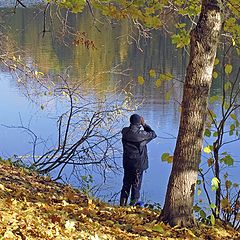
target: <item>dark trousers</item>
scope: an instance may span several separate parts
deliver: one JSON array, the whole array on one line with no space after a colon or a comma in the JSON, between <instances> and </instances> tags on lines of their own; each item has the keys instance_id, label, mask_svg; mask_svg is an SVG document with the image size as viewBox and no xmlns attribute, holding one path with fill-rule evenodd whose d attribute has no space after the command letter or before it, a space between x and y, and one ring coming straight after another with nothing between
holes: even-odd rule
<instances>
[{"instance_id":1,"label":"dark trousers","mask_svg":"<svg viewBox=\"0 0 240 240\"><path fill-rule=\"evenodd\" d=\"M139 170L124 170L123 187L122 185L121 195L121 199L128 199L131 190L130 205L134 205L138 200L140 197L140 192L143 174L143 171Z\"/></svg>"}]
</instances>

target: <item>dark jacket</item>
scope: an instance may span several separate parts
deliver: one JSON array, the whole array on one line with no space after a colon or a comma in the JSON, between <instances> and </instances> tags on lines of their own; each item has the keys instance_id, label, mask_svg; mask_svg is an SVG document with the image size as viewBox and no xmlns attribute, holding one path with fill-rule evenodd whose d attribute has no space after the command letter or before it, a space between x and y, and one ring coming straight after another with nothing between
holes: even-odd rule
<instances>
[{"instance_id":1,"label":"dark jacket","mask_svg":"<svg viewBox=\"0 0 240 240\"><path fill-rule=\"evenodd\" d=\"M125 170L145 170L149 167L148 166L147 143L151 141L153 139L157 137L156 133L151 129L151 127L146 124L144 126L144 130L141 130L141 125L132 125L131 123L130 127L127 127L123 128L122 132L123 154L123 166Z\"/></svg>"}]
</instances>

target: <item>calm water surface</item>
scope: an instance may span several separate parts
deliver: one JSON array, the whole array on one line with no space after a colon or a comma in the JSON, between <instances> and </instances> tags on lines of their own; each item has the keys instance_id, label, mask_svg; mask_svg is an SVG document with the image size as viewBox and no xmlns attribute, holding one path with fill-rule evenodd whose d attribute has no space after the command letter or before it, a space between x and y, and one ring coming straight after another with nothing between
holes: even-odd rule
<instances>
[{"instance_id":1,"label":"calm water surface","mask_svg":"<svg viewBox=\"0 0 240 240\"><path fill-rule=\"evenodd\" d=\"M182 50L176 50L172 47L170 38L162 33L154 33L154 39L140 43L140 51L133 42L131 45L126 37L131 31L127 23L120 25L99 25L100 33L94 25L90 14L71 18L71 23L80 30L88 33L88 37L96 43L96 50L88 49L82 46L65 46L48 34L43 38L41 37L42 25L41 14L36 15L36 8L19 9L14 16L3 16L7 9L2 9L1 13L4 19L9 39L15 42L17 46L25 51L25 56L31 61L36 62L42 71L50 73L62 73L66 67L71 66L70 78L79 81L85 81L92 78L92 82L99 90L114 87L117 81L120 89L131 82L136 99L144 100L143 105L139 108L138 113L144 116L145 120L156 131L158 138L149 144L149 154L150 166L144 176L144 181L142 191L144 201L163 202L171 165L161 161L161 155L165 152L173 153L179 122L179 102L181 98L182 84L178 81L164 83L161 87L157 88L148 73L150 69L154 69L159 73L170 72L179 80L183 80L187 58ZM1 89L0 102L1 115L0 120L0 144L0 155L4 157L10 157L14 155L23 155L31 152L31 144L29 144L29 136L24 132L18 129L10 129L1 125L16 126L29 123L32 129L44 139L54 138L55 134L53 130L55 126L55 122L50 117L49 111L53 116L56 109L54 104L43 111L40 106L26 98L25 93L14 77L7 70L1 70L0 75L0 85ZM113 176L109 174L103 191L98 194L107 201L110 196L119 191L121 187L122 175ZM128 76L120 74L109 74L103 73L115 69L127 70ZM137 80L137 75L143 75L145 79L144 85L138 85ZM235 156L239 157L240 149L232 146ZM170 101L166 100L167 91L171 91L172 97ZM220 91L217 84L213 84L212 92ZM85 87L91 89L91 84ZM125 123L128 125L128 118Z\"/></svg>"}]
</instances>

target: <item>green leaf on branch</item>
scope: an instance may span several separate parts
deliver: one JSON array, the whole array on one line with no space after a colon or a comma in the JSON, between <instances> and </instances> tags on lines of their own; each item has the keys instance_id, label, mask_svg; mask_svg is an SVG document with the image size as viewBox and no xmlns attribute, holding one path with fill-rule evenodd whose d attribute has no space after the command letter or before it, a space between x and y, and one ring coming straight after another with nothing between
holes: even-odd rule
<instances>
[{"instance_id":1,"label":"green leaf on branch","mask_svg":"<svg viewBox=\"0 0 240 240\"><path fill-rule=\"evenodd\" d=\"M221 100L219 98L219 96L214 95L216 96L211 96L209 100L210 103L212 103L216 101L217 101Z\"/></svg>"},{"instance_id":2,"label":"green leaf on branch","mask_svg":"<svg viewBox=\"0 0 240 240\"><path fill-rule=\"evenodd\" d=\"M162 161L167 161L165 162L172 163L173 161L173 156L172 156L168 153L163 153L161 157Z\"/></svg>"},{"instance_id":3,"label":"green leaf on branch","mask_svg":"<svg viewBox=\"0 0 240 240\"><path fill-rule=\"evenodd\" d=\"M201 206L200 208L197 204L193 206L193 210L196 212L199 212L201 210Z\"/></svg>"},{"instance_id":4,"label":"green leaf on branch","mask_svg":"<svg viewBox=\"0 0 240 240\"><path fill-rule=\"evenodd\" d=\"M147 7L145 11L146 15L150 15L155 13L155 8L151 7L148 8Z\"/></svg>"},{"instance_id":5,"label":"green leaf on branch","mask_svg":"<svg viewBox=\"0 0 240 240\"><path fill-rule=\"evenodd\" d=\"M223 175L224 179L226 179L228 178L228 173L227 172Z\"/></svg>"},{"instance_id":6,"label":"green leaf on branch","mask_svg":"<svg viewBox=\"0 0 240 240\"><path fill-rule=\"evenodd\" d=\"M230 127L229 136L232 136L234 134L235 128L236 130L235 124L231 124Z\"/></svg>"},{"instance_id":7,"label":"green leaf on branch","mask_svg":"<svg viewBox=\"0 0 240 240\"><path fill-rule=\"evenodd\" d=\"M216 210L216 205L213 203L211 203L210 206L210 208L214 210L215 208Z\"/></svg>"},{"instance_id":8,"label":"green leaf on branch","mask_svg":"<svg viewBox=\"0 0 240 240\"><path fill-rule=\"evenodd\" d=\"M237 118L235 114L230 114L230 116L233 120L237 120Z\"/></svg>"},{"instance_id":9,"label":"green leaf on branch","mask_svg":"<svg viewBox=\"0 0 240 240\"><path fill-rule=\"evenodd\" d=\"M221 155L225 156L229 154L225 151L226 152L222 152Z\"/></svg>"},{"instance_id":10,"label":"green leaf on branch","mask_svg":"<svg viewBox=\"0 0 240 240\"><path fill-rule=\"evenodd\" d=\"M211 135L211 131L209 129L205 129L204 135L207 137L210 137Z\"/></svg>"},{"instance_id":11,"label":"green leaf on branch","mask_svg":"<svg viewBox=\"0 0 240 240\"><path fill-rule=\"evenodd\" d=\"M235 130L235 124L231 124L230 126L230 130L233 131Z\"/></svg>"},{"instance_id":12,"label":"green leaf on branch","mask_svg":"<svg viewBox=\"0 0 240 240\"><path fill-rule=\"evenodd\" d=\"M201 188L198 188L197 193L198 197L201 193Z\"/></svg>"},{"instance_id":13,"label":"green leaf on branch","mask_svg":"<svg viewBox=\"0 0 240 240\"><path fill-rule=\"evenodd\" d=\"M172 40L172 43L177 45L175 46L178 48L182 48L189 45L190 43L190 36L188 32L184 29L180 29L178 34L174 34L171 36Z\"/></svg>"},{"instance_id":14,"label":"green leaf on branch","mask_svg":"<svg viewBox=\"0 0 240 240\"><path fill-rule=\"evenodd\" d=\"M213 112L215 111L209 110L208 114L209 118L214 118L215 120L217 116L216 113ZM219 99L218 97L217 99Z\"/></svg>"},{"instance_id":15,"label":"green leaf on branch","mask_svg":"<svg viewBox=\"0 0 240 240\"><path fill-rule=\"evenodd\" d=\"M59 5L60 7L65 8L70 10L71 12L76 13L82 12L82 10L83 10L86 3L86 0L79 0L63 1L60 2L56 0L54 1L59 3Z\"/></svg>"},{"instance_id":16,"label":"green leaf on branch","mask_svg":"<svg viewBox=\"0 0 240 240\"><path fill-rule=\"evenodd\" d=\"M168 153L163 153L161 157L162 161L167 161L167 157L168 158L170 154Z\"/></svg>"},{"instance_id":17,"label":"green leaf on branch","mask_svg":"<svg viewBox=\"0 0 240 240\"><path fill-rule=\"evenodd\" d=\"M206 218L206 214L204 210L203 212L202 208L199 212L201 218L204 219Z\"/></svg>"},{"instance_id":18,"label":"green leaf on branch","mask_svg":"<svg viewBox=\"0 0 240 240\"><path fill-rule=\"evenodd\" d=\"M145 16L144 21L146 26L150 28L154 28L156 29L160 27L161 25L162 27L162 23L159 17L157 16Z\"/></svg>"},{"instance_id":19,"label":"green leaf on branch","mask_svg":"<svg viewBox=\"0 0 240 240\"><path fill-rule=\"evenodd\" d=\"M226 102L224 102L223 106L225 110L229 110L227 109L231 106Z\"/></svg>"},{"instance_id":20,"label":"green leaf on branch","mask_svg":"<svg viewBox=\"0 0 240 240\"><path fill-rule=\"evenodd\" d=\"M226 188L228 189L232 187L232 182L230 180L226 180L225 185Z\"/></svg>"},{"instance_id":21,"label":"green leaf on branch","mask_svg":"<svg viewBox=\"0 0 240 240\"><path fill-rule=\"evenodd\" d=\"M214 64L215 66L219 64L219 62L220 62L218 58L215 58Z\"/></svg>"},{"instance_id":22,"label":"green leaf on branch","mask_svg":"<svg viewBox=\"0 0 240 240\"><path fill-rule=\"evenodd\" d=\"M186 25L186 23L178 23L174 25L176 26L175 27L180 29L185 27Z\"/></svg>"},{"instance_id":23,"label":"green leaf on branch","mask_svg":"<svg viewBox=\"0 0 240 240\"><path fill-rule=\"evenodd\" d=\"M198 179L196 182L197 185L200 185L202 181Z\"/></svg>"},{"instance_id":24,"label":"green leaf on branch","mask_svg":"<svg viewBox=\"0 0 240 240\"><path fill-rule=\"evenodd\" d=\"M231 82L226 82L224 85L224 90L227 91L231 88L232 85Z\"/></svg>"},{"instance_id":25,"label":"green leaf on branch","mask_svg":"<svg viewBox=\"0 0 240 240\"><path fill-rule=\"evenodd\" d=\"M218 132L214 132L213 135L214 137L218 137Z\"/></svg>"},{"instance_id":26,"label":"green leaf on branch","mask_svg":"<svg viewBox=\"0 0 240 240\"><path fill-rule=\"evenodd\" d=\"M188 11L186 9L180 8L178 11L179 14L182 15L187 15Z\"/></svg>"},{"instance_id":27,"label":"green leaf on branch","mask_svg":"<svg viewBox=\"0 0 240 240\"><path fill-rule=\"evenodd\" d=\"M212 75L212 76L214 79L218 78L218 74L215 70Z\"/></svg>"},{"instance_id":28,"label":"green leaf on branch","mask_svg":"<svg viewBox=\"0 0 240 240\"><path fill-rule=\"evenodd\" d=\"M239 121L236 119L236 127L238 128L240 125Z\"/></svg>"},{"instance_id":29,"label":"green leaf on branch","mask_svg":"<svg viewBox=\"0 0 240 240\"><path fill-rule=\"evenodd\" d=\"M234 164L234 160L230 155L226 155L226 156L220 159L220 161L227 165L228 166L232 166Z\"/></svg>"},{"instance_id":30,"label":"green leaf on branch","mask_svg":"<svg viewBox=\"0 0 240 240\"><path fill-rule=\"evenodd\" d=\"M211 214L210 219L211 225L214 226L215 224L215 218L213 214Z\"/></svg>"},{"instance_id":31,"label":"green leaf on branch","mask_svg":"<svg viewBox=\"0 0 240 240\"><path fill-rule=\"evenodd\" d=\"M238 188L239 186L239 184L238 183L234 183L233 186L234 188Z\"/></svg>"}]
</instances>

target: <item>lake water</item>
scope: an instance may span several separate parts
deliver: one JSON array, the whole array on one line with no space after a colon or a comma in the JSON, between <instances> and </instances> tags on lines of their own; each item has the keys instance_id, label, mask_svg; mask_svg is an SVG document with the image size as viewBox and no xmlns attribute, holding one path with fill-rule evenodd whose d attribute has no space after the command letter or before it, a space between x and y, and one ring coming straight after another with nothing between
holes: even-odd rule
<instances>
[{"instance_id":1,"label":"lake water","mask_svg":"<svg viewBox=\"0 0 240 240\"><path fill-rule=\"evenodd\" d=\"M42 38L43 23L42 12L38 12L33 6L26 9L19 8L14 15L5 13L10 10L1 8L1 16L9 39L14 42L21 49L25 51L25 57L39 66L41 71L53 74L62 73L66 67L71 66L70 78L74 81L84 81L92 78L96 91L114 88L117 81L119 90L131 82L133 93L136 99L143 102L137 113L143 116L148 124L156 131L158 138L149 144L149 155L150 167L144 175L142 191L142 198L146 201L163 203L171 165L161 161L161 155L165 152L173 153L179 122L179 102L181 101L182 85L178 80L183 81L188 57L183 50L177 50L172 46L170 37L160 32L153 33L153 38L139 43L138 47L128 36L132 34L130 26L126 22L120 25L107 23L94 26L92 16L86 13L81 16L70 17L70 23L82 32L86 32L89 39L94 41L97 49L88 49L82 45L74 46L65 46L60 42L53 38L52 33L48 33ZM0 71L0 85L1 89L0 102L1 118L0 125L0 155L5 158L15 155L24 155L32 151L28 134L20 129L9 129L2 125L15 126L20 125L21 121L25 124L31 123L31 128L43 138L48 139L54 136L55 123L49 113L54 114L56 102L43 111L39 105L25 97L26 92L17 81L16 77L12 76L5 68ZM99 193L100 197L106 200L120 190L122 182L122 174L116 175L108 174L104 189ZM159 88L155 86L155 80L148 75L149 69L154 69L158 74L169 72L174 75L175 81L165 82ZM212 94L220 92L219 83L213 82ZM240 149L233 145L231 149L236 157L240 157ZM143 85L138 84L137 78L140 74L146 80ZM112 73L115 69L123 71L128 75ZM166 96L170 90L172 95L171 99L167 101ZM97 183L98 177L93 176ZM92 89L92 84L87 88ZM128 118L125 123L128 125ZM239 59L235 62L239 64ZM121 158L118 163L121 164Z\"/></svg>"}]
</instances>

